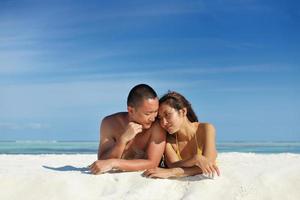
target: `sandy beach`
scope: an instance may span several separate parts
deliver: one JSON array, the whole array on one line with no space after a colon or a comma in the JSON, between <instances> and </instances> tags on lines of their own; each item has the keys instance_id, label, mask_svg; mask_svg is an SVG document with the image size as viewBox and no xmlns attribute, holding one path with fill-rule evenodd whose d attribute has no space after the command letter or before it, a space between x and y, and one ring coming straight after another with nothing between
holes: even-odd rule
<instances>
[{"instance_id":1,"label":"sandy beach","mask_svg":"<svg viewBox=\"0 0 300 200\"><path fill-rule=\"evenodd\" d=\"M55 200L61 199L80 200L85 199L89 200L98 199L170 199L174 200L185 199L211 199L209 200L226 199L275 199L296 200L300 199L300 154L264 154L242 153L220 153L218 159L219 166L221 170L221 176L213 179L209 179L201 175L185 178L168 180L158 179L148 179L141 176L141 172L110 173L99 175L91 175L86 170L86 166L92 163L97 155L0 155L0 200L14 200L18 199L27 200Z\"/></svg>"}]
</instances>

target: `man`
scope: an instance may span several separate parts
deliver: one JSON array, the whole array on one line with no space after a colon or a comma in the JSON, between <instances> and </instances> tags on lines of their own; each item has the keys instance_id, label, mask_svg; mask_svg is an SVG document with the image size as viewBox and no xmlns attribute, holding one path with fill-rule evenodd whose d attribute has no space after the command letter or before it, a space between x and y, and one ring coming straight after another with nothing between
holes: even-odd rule
<instances>
[{"instance_id":1,"label":"man","mask_svg":"<svg viewBox=\"0 0 300 200\"><path fill-rule=\"evenodd\" d=\"M156 92L149 86L145 84L139 84L132 88L127 99L127 112L116 113L106 117L102 121L100 131L100 142L98 152L98 160L93 163L90 167L91 173L96 174L103 173L112 169L115 169L125 171L136 171L154 168L158 166L165 148L166 134L164 130L160 127L159 123L155 120L158 112L159 104Z\"/></svg>"}]
</instances>

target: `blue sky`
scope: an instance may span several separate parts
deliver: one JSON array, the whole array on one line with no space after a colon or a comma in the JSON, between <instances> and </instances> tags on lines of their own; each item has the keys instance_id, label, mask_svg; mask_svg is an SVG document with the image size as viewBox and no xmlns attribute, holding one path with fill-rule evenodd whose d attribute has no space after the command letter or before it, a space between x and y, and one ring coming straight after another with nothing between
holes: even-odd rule
<instances>
[{"instance_id":1,"label":"blue sky","mask_svg":"<svg viewBox=\"0 0 300 200\"><path fill-rule=\"evenodd\" d=\"M175 90L185 95L193 105L200 121L213 123L217 130L217 141L262 141L287 141L300 140L300 45L300 18L299 3L289 0L283 1L254 0L166 1L110 1L46 0L42 1L24 0L1 0L0 5L0 140L98 140L99 121L105 116L112 113L126 110L126 100L129 89L139 83L151 84L161 97L168 90Z\"/></svg>"}]
</instances>

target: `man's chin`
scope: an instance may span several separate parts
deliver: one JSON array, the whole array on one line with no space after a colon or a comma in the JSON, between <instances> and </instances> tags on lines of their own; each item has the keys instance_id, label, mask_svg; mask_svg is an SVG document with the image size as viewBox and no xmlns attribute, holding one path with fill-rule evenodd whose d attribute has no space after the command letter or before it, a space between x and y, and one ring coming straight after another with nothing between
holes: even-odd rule
<instances>
[{"instance_id":1,"label":"man's chin","mask_svg":"<svg viewBox=\"0 0 300 200\"><path fill-rule=\"evenodd\" d=\"M143 125L143 129L149 129L151 127L152 123L150 124L145 124Z\"/></svg>"}]
</instances>

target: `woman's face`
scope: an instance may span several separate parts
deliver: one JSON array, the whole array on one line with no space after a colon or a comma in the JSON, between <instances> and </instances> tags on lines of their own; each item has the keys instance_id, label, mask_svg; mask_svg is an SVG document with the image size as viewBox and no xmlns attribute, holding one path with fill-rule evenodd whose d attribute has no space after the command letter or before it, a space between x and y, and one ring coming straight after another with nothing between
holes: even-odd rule
<instances>
[{"instance_id":1,"label":"woman's face","mask_svg":"<svg viewBox=\"0 0 300 200\"><path fill-rule=\"evenodd\" d=\"M169 134L172 134L178 131L179 130L184 118L182 112L182 110L178 111L167 104L162 103L159 107L159 111L158 116L159 114L159 119L161 127L165 129Z\"/></svg>"}]
</instances>

